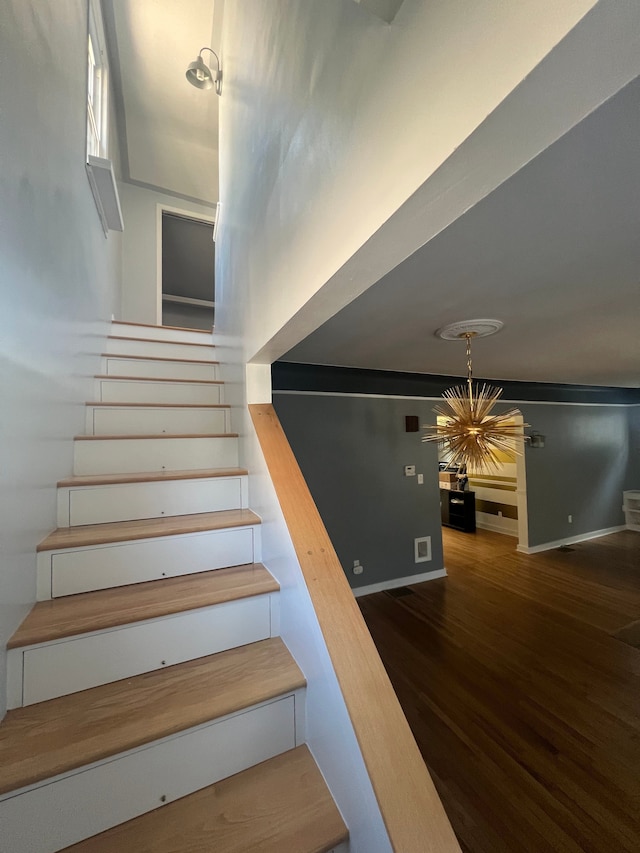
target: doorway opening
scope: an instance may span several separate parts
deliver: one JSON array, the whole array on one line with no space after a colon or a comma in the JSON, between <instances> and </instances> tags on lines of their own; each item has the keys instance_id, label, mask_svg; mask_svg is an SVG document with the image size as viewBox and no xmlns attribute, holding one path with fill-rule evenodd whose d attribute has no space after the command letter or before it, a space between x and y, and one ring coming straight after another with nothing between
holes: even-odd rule
<instances>
[{"instance_id":1,"label":"doorway opening","mask_svg":"<svg viewBox=\"0 0 640 853\"><path fill-rule=\"evenodd\" d=\"M158 291L159 309L162 325L208 330L212 329L214 322L215 300L215 245L213 241L214 220L197 218L187 212L162 207L159 211L160 229L158 269L160 279Z\"/></svg>"},{"instance_id":2,"label":"doorway opening","mask_svg":"<svg viewBox=\"0 0 640 853\"><path fill-rule=\"evenodd\" d=\"M460 472L449 467L445 455L439 454L442 523L447 527L452 527L465 532L475 532L475 527L515 538L514 548L528 548L528 533L526 483L526 466L523 440L518 438L520 455L497 452L498 462L496 469L489 472ZM523 417L517 414L512 421L523 430ZM456 494L456 490L463 485L467 494Z\"/></svg>"}]
</instances>

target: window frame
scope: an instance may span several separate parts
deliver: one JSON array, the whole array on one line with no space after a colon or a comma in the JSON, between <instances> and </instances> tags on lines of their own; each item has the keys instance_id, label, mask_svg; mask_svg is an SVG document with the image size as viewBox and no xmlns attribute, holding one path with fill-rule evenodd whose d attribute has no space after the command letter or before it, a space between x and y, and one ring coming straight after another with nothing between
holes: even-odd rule
<instances>
[{"instance_id":1,"label":"window frame","mask_svg":"<svg viewBox=\"0 0 640 853\"><path fill-rule=\"evenodd\" d=\"M87 99L86 158L87 162L90 155L108 159L109 143L108 135L109 131L108 113L109 107L109 70L100 0L88 0L87 63Z\"/></svg>"}]
</instances>

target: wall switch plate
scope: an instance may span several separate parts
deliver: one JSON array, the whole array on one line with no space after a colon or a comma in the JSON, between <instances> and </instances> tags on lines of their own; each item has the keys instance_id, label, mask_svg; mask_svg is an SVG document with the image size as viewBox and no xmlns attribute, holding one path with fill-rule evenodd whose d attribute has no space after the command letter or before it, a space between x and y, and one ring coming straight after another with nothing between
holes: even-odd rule
<instances>
[{"instance_id":1,"label":"wall switch plate","mask_svg":"<svg viewBox=\"0 0 640 853\"><path fill-rule=\"evenodd\" d=\"M432 560L431 547L431 537L428 536L416 538L414 541L414 557L415 563L426 562Z\"/></svg>"},{"instance_id":2,"label":"wall switch plate","mask_svg":"<svg viewBox=\"0 0 640 853\"><path fill-rule=\"evenodd\" d=\"M415 476L416 472L416 468L415 465L407 465L405 466L404 467L404 475L408 477L411 476Z\"/></svg>"},{"instance_id":3,"label":"wall switch plate","mask_svg":"<svg viewBox=\"0 0 640 853\"><path fill-rule=\"evenodd\" d=\"M417 475L417 483L420 485L424 483L424 475L421 473Z\"/></svg>"}]
</instances>

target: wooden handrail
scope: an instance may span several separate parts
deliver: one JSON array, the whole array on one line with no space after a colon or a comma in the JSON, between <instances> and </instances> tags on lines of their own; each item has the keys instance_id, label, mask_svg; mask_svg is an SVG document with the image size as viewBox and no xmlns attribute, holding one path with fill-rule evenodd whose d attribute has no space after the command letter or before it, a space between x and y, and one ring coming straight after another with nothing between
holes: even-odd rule
<instances>
[{"instance_id":1,"label":"wooden handrail","mask_svg":"<svg viewBox=\"0 0 640 853\"><path fill-rule=\"evenodd\" d=\"M252 404L249 410L311 598L393 849L397 853L460 853L460 848L400 705L353 595L327 532L273 407L269 404Z\"/></svg>"}]
</instances>

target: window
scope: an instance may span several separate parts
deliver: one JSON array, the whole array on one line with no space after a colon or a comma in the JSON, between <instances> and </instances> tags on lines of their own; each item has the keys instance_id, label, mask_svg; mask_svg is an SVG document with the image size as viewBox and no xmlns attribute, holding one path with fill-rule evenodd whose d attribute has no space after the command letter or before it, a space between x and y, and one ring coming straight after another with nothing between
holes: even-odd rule
<instances>
[{"instance_id":1,"label":"window","mask_svg":"<svg viewBox=\"0 0 640 853\"><path fill-rule=\"evenodd\" d=\"M88 60L87 65L88 72L87 91L87 156L92 155L97 157L106 158L108 154L108 71L101 11L99 0L89 0Z\"/></svg>"}]
</instances>

